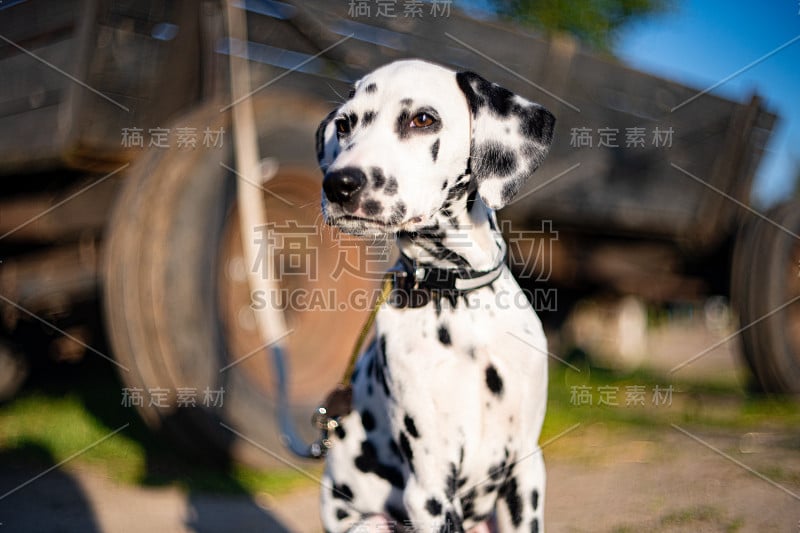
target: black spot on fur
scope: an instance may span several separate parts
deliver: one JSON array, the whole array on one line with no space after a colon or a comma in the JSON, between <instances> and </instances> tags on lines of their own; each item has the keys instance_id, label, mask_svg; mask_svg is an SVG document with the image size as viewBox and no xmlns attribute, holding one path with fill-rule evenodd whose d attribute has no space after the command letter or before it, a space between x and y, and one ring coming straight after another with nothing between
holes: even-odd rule
<instances>
[{"instance_id":1,"label":"black spot on fur","mask_svg":"<svg viewBox=\"0 0 800 533\"><path fill-rule=\"evenodd\" d=\"M487 386L491 392L498 396L502 394L503 388L503 383L502 379L493 365L488 365L485 371L485 378Z\"/></svg>"},{"instance_id":2,"label":"black spot on fur","mask_svg":"<svg viewBox=\"0 0 800 533\"><path fill-rule=\"evenodd\" d=\"M510 455L508 449L504 449L505 454L504 459L497 464L498 465L491 466L488 473L491 480L496 482L506 479L510 474L511 466L509 466L509 459Z\"/></svg>"},{"instance_id":3,"label":"black spot on fur","mask_svg":"<svg viewBox=\"0 0 800 533\"><path fill-rule=\"evenodd\" d=\"M391 216L392 222L398 222L402 221L408 211L404 202L400 201L393 206L392 210L392 214Z\"/></svg>"},{"instance_id":4,"label":"black spot on fur","mask_svg":"<svg viewBox=\"0 0 800 533\"><path fill-rule=\"evenodd\" d=\"M463 197L466 193L468 189L468 182L456 182L456 184L448 190L447 201L450 202L456 201Z\"/></svg>"},{"instance_id":5,"label":"black spot on fur","mask_svg":"<svg viewBox=\"0 0 800 533\"><path fill-rule=\"evenodd\" d=\"M353 493L349 486L345 483L338 485L334 484L332 488L332 494L335 499L341 499L347 501L352 501L353 497Z\"/></svg>"},{"instance_id":6,"label":"black spot on fur","mask_svg":"<svg viewBox=\"0 0 800 533\"><path fill-rule=\"evenodd\" d=\"M441 189L444 190L446 189L448 184L448 180L445 179L442 184L442 185Z\"/></svg>"},{"instance_id":7,"label":"black spot on fur","mask_svg":"<svg viewBox=\"0 0 800 533\"><path fill-rule=\"evenodd\" d=\"M376 114L374 111L366 111L362 119L362 125L365 127L369 125L374 121Z\"/></svg>"},{"instance_id":8,"label":"black spot on fur","mask_svg":"<svg viewBox=\"0 0 800 533\"><path fill-rule=\"evenodd\" d=\"M378 458L376 447L368 440L364 440L361 445L361 454L355 460L355 465L361 472L368 473L372 473L385 480L395 487L400 488L404 488L404 479L400 470L395 467L381 463Z\"/></svg>"},{"instance_id":9,"label":"black spot on fur","mask_svg":"<svg viewBox=\"0 0 800 533\"><path fill-rule=\"evenodd\" d=\"M413 451L411 447L409 439L405 432L400 431L399 444L401 450L409 465L411 471L414 472L413 461Z\"/></svg>"},{"instance_id":10,"label":"black spot on fur","mask_svg":"<svg viewBox=\"0 0 800 533\"><path fill-rule=\"evenodd\" d=\"M349 513L344 509L339 508L341 509L337 509L336 513L336 517L338 520L342 520L348 517Z\"/></svg>"},{"instance_id":11,"label":"black spot on fur","mask_svg":"<svg viewBox=\"0 0 800 533\"><path fill-rule=\"evenodd\" d=\"M532 492L531 499L532 507L534 511L538 510L539 502L539 493L537 489L534 489Z\"/></svg>"},{"instance_id":12,"label":"black spot on fur","mask_svg":"<svg viewBox=\"0 0 800 533\"><path fill-rule=\"evenodd\" d=\"M475 514L475 499L477 496L477 489L473 487L465 494L461 498L462 510L463 518L466 520L472 518Z\"/></svg>"},{"instance_id":13,"label":"black spot on fur","mask_svg":"<svg viewBox=\"0 0 800 533\"><path fill-rule=\"evenodd\" d=\"M391 196L398 192L398 183L395 177L389 177L384 190L384 194Z\"/></svg>"},{"instance_id":14,"label":"black spot on fur","mask_svg":"<svg viewBox=\"0 0 800 533\"><path fill-rule=\"evenodd\" d=\"M372 167L370 172L373 182L373 187L377 189L381 188L385 185L386 179L384 174L382 170L378 167Z\"/></svg>"},{"instance_id":15,"label":"black spot on fur","mask_svg":"<svg viewBox=\"0 0 800 533\"><path fill-rule=\"evenodd\" d=\"M448 346L452 344L451 338L448 329L444 325L440 325L438 332L438 336L439 340L443 345Z\"/></svg>"},{"instance_id":16,"label":"black spot on fur","mask_svg":"<svg viewBox=\"0 0 800 533\"><path fill-rule=\"evenodd\" d=\"M472 72L460 72L456 74L456 80L459 87L462 91L467 99L472 115L476 115L478 111L485 103L485 99L476 92L472 85L473 81L477 82L484 79Z\"/></svg>"},{"instance_id":17,"label":"black spot on fur","mask_svg":"<svg viewBox=\"0 0 800 533\"><path fill-rule=\"evenodd\" d=\"M419 438L419 433L416 427L413 419L407 414L404 417L404 425L409 435L415 439Z\"/></svg>"},{"instance_id":18,"label":"black spot on fur","mask_svg":"<svg viewBox=\"0 0 800 533\"><path fill-rule=\"evenodd\" d=\"M408 125L411 119L411 114L410 110L406 109L399 114L396 122L395 131L399 138L402 140L406 139L410 134Z\"/></svg>"},{"instance_id":19,"label":"black spot on fur","mask_svg":"<svg viewBox=\"0 0 800 533\"><path fill-rule=\"evenodd\" d=\"M531 523L531 533L539 533L540 529L539 528L539 523L538 518L533 518L533 519Z\"/></svg>"},{"instance_id":20,"label":"black spot on fur","mask_svg":"<svg viewBox=\"0 0 800 533\"><path fill-rule=\"evenodd\" d=\"M489 107L494 113L503 117L507 117L511 112L515 105L513 101L513 93L504 88L492 83L480 84L488 103Z\"/></svg>"},{"instance_id":21,"label":"black spot on fur","mask_svg":"<svg viewBox=\"0 0 800 533\"><path fill-rule=\"evenodd\" d=\"M502 117L506 117L520 106L513 101L513 93L504 88L492 83L478 75L472 72L461 72L456 75L458 85L464 93L470 105L471 112L475 115L481 107L488 106L491 112Z\"/></svg>"},{"instance_id":22,"label":"black spot on fur","mask_svg":"<svg viewBox=\"0 0 800 533\"><path fill-rule=\"evenodd\" d=\"M452 461L449 466L449 471L445 481L445 495L449 501L453 501L454 498L458 490L467 484L467 478L460 477L461 467L457 467ZM461 460L463 463L463 455Z\"/></svg>"},{"instance_id":23,"label":"black spot on fur","mask_svg":"<svg viewBox=\"0 0 800 533\"><path fill-rule=\"evenodd\" d=\"M457 487L458 477L458 472L457 468L455 464L451 462L449 466L449 471L445 481L445 495L449 501L452 501L456 493L458 486Z\"/></svg>"},{"instance_id":24,"label":"black spot on fur","mask_svg":"<svg viewBox=\"0 0 800 533\"><path fill-rule=\"evenodd\" d=\"M365 214L369 216L374 216L378 214L382 211L382 204L376 200L370 199L362 203L362 209Z\"/></svg>"},{"instance_id":25,"label":"black spot on fur","mask_svg":"<svg viewBox=\"0 0 800 533\"><path fill-rule=\"evenodd\" d=\"M358 115L353 112L351 112L348 116L348 118L350 125L351 130L356 128L359 119Z\"/></svg>"},{"instance_id":26,"label":"black spot on fur","mask_svg":"<svg viewBox=\"0 0 800 533\"><path fill-rule=\"evenodd\" d=\"M475 204L475 201L477 197L477 190L473 190L469 195L467 199L466 207L468 212L471 212Z\"/></svg>"},{"instance_id":27,"label":"black spot on fur","mask_svg":"<svg viewBox=\"0 0 800 533\"><path fill-rule=\"evenodd\" d=\"M476 174L477 179L481 179L493 174L503 177L511 175L517 169L517 158L513 151L505 149L502 145L496 142L488 142L477 149Z\"/></svg>"},{"instance_id":28,"label":"black spot on fur","mask_svg":"<svg viewBox=\"0 0 800 533\"><path fill-rule=\"evenodd\" d=\"M437 139L430 148L433 161L436 162L438 157L439 150L440 144L440 139Z\"/></svg>"},{"instance_id":29,"label":"black spot on fur","mask_svg":"<svg viewBox=\"0 0 800 533\"><path fill-rule=\"evenodd\" d=\"M362 424L364 428L367 432L374 430L376 426L376 422L374 417L372 413L368 409L364 409L361 413L361 418Z\"/></svg>"},{"instance_id":30,"label":"black spot on fur","mask_svg":"<svg viewBox=\"0 0 800 533\"><path fill-rule=\"evenodd\" d=\"M505 468L506 466L504 462L498 464L490 467L489 472L489 478L495 481L499 480L503 478L505 473Z\"/></svg>"},{"instance_id":31,"label":"black spot on fur","mask_svg":"<svg viewBox=\"0 0 800 533\"><path fill-rule=\"evenodd\" d=\"M370 83L365 87L365 91L368 93L373 93L377 91L377 85L374 83Z\"/></svg>"},{"instance_id":32,"label":"black spot on fur","mask_svg":"<svg viewBox=\"0 0 800 533\"><path fill-rule=\"evenodd\" d=\"M452 510L447 510L445 517L445 522L440 529L440 533L450 533L459 532L463 531L463 527L461 518Z\"/></svg>"},{"instance_id":33,"label":"black spot on fur","mask_svg":"<svg viewBox=\"0 0 800 533\"><path fill-rule=\"evenodd\" d=\"M527 138L541 141L546 144L551 144L555 121L555 117L548 111L542 107L536 105L522 109L520 113L520 133Z\"/></svg>"},{"instance_id":34,"label":"black spot on fur","mask_svg":"<svg viewBox=\"0 0 800 533\"><path fill-rule=\"evenodd\" d=\"M413 103L412 99L408 98L405 98L400 100L400 104L406 107L411 107L411 106Z\"/></svg>"},{"instance_id":35,"label":"black spot on fur","mask_svg":"<svg viewBox=\"0 0 800 533\"><path fill-rule=\"evenodd\" d=\"M515 477L511 477L500 489L500 494L506 503L513 526L518 528L522 521L522 501L519 495L518 490L517 482Z\"/></svg>"},{"instance_id":36,"label":"black spot on fur","mask_svg":"<svg viewBox=\"0 0 800 533\"><path fill-rule=\"evenodd\" d=\"M426 501L425 508L432 516L439 516L442 511L442 504L436 498L432 497Z\"/></svg>"},{"instance_id":37,"label":"black spot on fur","mask_svg":"<svg viewBox=\"0 0 800 533\"><path fill-rule=\"evenodd\" d=\"M334 430L334 431L336 435L339 439L344 440L346 436L346 431L340 421L339 423Z\"/></svg>"},{"instance_id":38,"label":"black spot on fur","mask_svg":"<svg viewBox=\"0 0 800 533\"><path fill-rule=\"evenodd\" d=\"M348 100L352 99L355 95L356 94L356 90L357 89L353 88L349 91L348 96Z\"/></svg>"},{"instance_id":39,"label":"black spot on fur","mask_svg":"<svg viewBox=\"0 0 800 533\"><path fill-rule=\"evenodd\" d=\"M445 201L441 207L440 212L446 217L451 217L452 214L450 209L451 207L451 203L447 201Z\"/></svg>"}]
</instances>

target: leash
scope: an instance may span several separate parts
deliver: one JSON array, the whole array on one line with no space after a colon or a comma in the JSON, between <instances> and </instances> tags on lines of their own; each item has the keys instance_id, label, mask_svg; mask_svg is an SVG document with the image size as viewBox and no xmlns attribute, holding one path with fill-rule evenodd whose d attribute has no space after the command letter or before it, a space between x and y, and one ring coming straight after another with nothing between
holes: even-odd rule
<instances>
[{"instance_id":1,"label":"leash","mask_svg":"<svg viewBox=\"0 0 800 533\"><path fill-rule=\"evenodd\" d=\"M269 176L261 176L262 160L259 153L252 100L246 97L250 90L251 82L246 54L243 59L228 55L232 101L240 103L232 107L231 114L234 143L235 165L237 169L237 200L242 246L246 264L257 264L259 253L251 236L257 227L267 227L266 206L261 188L266 179L275 175L277 167L273 164ZM277 379L277 410L279 426L283 442L292 452L300 457L316 457L315 444L306 446L294 427L288 405L287 369L284 357L285 343L281 340L288 334L283 312L273 306L267 306L263 309L254 310L257 331L262 340L274 339L267 350L271 353ZM255 269L246 269L250 290L273 294L277 289L277 282L269 265L273 265L272 248L267 246L264 264L268 266L262 276ZM225 15L228 35L247 43L247 22L245 12L237 7L234 0L227 0Z\"/></svg>"},{"instance_id":2,"label":"leash","mask_svg":"<svg viewBox=\"0 0 800 533\"><path fill-rule=\"evenodd\" d=\"M358 358L373 326L380 307L387 301L393 289L394 274L390 272L384 278L381 292L370 314L363 325L349 358L346 368L336 387L328 394L323 402L315 411L312 417L312 423L320 432L320 437L310 444L304 444L294 426L288 403L287 366L281 349L273 349L272 353L277 382L277 405L278 419L282 440L287 447L293 454L306 459L324 459L332 444L329 438L330 432L335 431L339 424L339 419L350 412L352 400L352 389L350 383Z\"/></svg>"}]
</instances>

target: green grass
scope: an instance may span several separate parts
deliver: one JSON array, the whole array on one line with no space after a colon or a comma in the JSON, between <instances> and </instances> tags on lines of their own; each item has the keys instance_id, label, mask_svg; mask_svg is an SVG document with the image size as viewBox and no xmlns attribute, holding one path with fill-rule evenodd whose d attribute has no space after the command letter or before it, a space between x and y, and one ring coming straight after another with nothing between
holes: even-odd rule
<instances>
[{"instance_id":1,"label":"green grass","mask_svg":"<svg viewBox=\"0 0 800 533\"><path fill-rule=\"evenodd\" d=\"M631 533L644 530L653 532L682 530L699 530L703 525L705 531L711 526L714 531L724 531L728 533L735 533L743 529L744 523L742 518L731 518L724 516L723 512L713 506L699 505L668 512L648 525L631 525L625 524L616 526L612 531L616 533Z\"/></svg>"},{"instance_id":2,"label":"green grass","mask_svg":"<svg viewBox=\"0 0 800 533\"><path fill-rule=\"evenodd\" d=\"M728 519L720 510L714 507L704 505L700 505L670 512L659 518L656 522L645 527L624 525L616 527L613 531L617 533L625 533L644 530L657 532L661 531L673 531L677 528L684 530L698 529L705 524L707 529L710 525L716 531L724 531L728 533L735 533L741 530L744 524L741 518Z\"/></svg>"},{"instance_id":3,"label":"green grass","mask_svg":"<svg viewBox=\"0 0 800 533\"><path fill-rule=\"evenodd\" d=\"M658 529L677 527L681 527L685 528L689 526L697 527L701 524L710 524L714 526L719 530L733 533L740 530L743 526L743 520L740 518L729 519L717 508L705 505L701 505L671 512L661 517Z\"/></svg>"},{"instance_id":4,"label":"green grass","mask_svg":"<svg viewBox=\"0 0 800 533\"><path fill-rule=\"evenodd\" d=\"M37 448L46 452L54 463L62 462L75 453L107 436L114 428L108 428L90 415L76 395L55 398L35 393L17 399L0 410L0 448L5 451L16 450L23 456L26 448ZM112 475L116 481L135 482L140 479L144 470L145 457L142 445L128 436L123 431L107 439L80 456L80 463L97 468Z\"/></svg>"},{"instance_id":5,"label":"green grass","mask_svg":"<svg viewBox=\"0 0 800 533\"><path fill-rule=\"evenodd\" d=\"M34 468L44 469L69 459L64 468L78 468L92 471L121 483L155 486L177 486L189 491L232 494L264 492L277 495L314 483L305 476L289 468L261 471L241 465L234 465L226 469L195 463L178 456L169 448L169 444L152 436L131 410L127 421L119 420L111 424L100 421L109 418L107 414L98 417L85 405L85 398L74 392L58 395L47 394L40 391L25 392L13 401L0 407L0 464L26 462ZM113 435L108 435L126 423L130 425ZM314 469L311 474L319 475L319 469Z\"/></svg>"},{"instance_id":6,"label":"green grass","mask_svg":"<svg viewBox=\"0 0 800 533\"><path fill-rule=\"evenodd\" d=\"M753 395L738 387L691 383L642 372L620 374L580 365L578 371L560 365L551 371L548 395L548 408L542 435L543 442L576 424L602 423L623 426L638 430L657 430L675 424L700 425L724 429L794 428L800 426L800 402L793 398ZM644 388L644 405L627 405L627 392L630 385ZM588 387L592 397L592 405L579 405L573 395L576 387ZM668 406L663 400L655 405L652 398L657 385L661 391L672 386L672 403ZM616 405L598 405L601 387L616 391Z\"/></svg>"}]
</instances>

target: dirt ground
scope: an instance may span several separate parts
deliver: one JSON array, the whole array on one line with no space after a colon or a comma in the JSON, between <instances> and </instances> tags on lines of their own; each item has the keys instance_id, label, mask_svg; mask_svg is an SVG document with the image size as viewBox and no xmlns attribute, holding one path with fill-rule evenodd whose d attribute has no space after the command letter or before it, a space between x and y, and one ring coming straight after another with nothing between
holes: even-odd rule
<instances>
[{"instance_id":1,"label":"dirt ground","mask_svg":"<svg viewBox=\"0 0 800 533\"><path fill-rule=\"evenodd\" d=\"M670 531L711 531L800 532L800 454L796 435L776 433L747 434L692 431L695 436L742 463L737 464L678 431L660 431L644 436L638 432L619 433L601 425L577 428L544 450L549 473L545 511L547 530L557 532ZM175 532L308 532L321 531L316 515L318 488L311 486L276 499L268 496L190 496L175 488L149 489L118 485L94 474L71 470L52 472L0 502L0 531L73 532L97 532L114 533L152 531ZM19 484L39 472L23 468L6 468L0 475L0 489ZM769 475L768 481L749 471L747 467Z\"/></svg>"},{"instance_id":2,"label":"dirt ground","mask_svg":"<svg viewBox=\"0 0 800 533\"><path fill-rule=\"evenodd\" d=\"M799 428L731 425L702 426L690 423L621 425L587 420L543 447L549 475L544 520L550 532L707 531L800 532L800 432ZM318 487L312 483L279 499L265 494L226 496L197 494L174 488L147 488L121 485L72 463L47 473L4 498L4 493L42 473L42 469L1 461L0 466L0 531L117 533L146 531L211 533L216 532L320 532L317 516ZM691 370L697 379L735 379L741 372L736 354L727 349L716 350ZM653 360L654 367L669 368L680 357L667 350ZM724 410L731 406L713 405L695 398L699 409ZM699 337L697 346L709 346L714 339ZM661 342L668 346L674 341L668 334Z\"/></svg>"}]
</instances>

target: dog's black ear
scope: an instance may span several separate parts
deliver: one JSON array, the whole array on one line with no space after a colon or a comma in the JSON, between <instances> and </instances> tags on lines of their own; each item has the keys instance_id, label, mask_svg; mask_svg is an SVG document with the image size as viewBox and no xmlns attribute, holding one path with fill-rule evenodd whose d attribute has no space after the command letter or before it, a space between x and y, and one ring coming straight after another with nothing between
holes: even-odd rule
<instances>
[{"instance_id":1,"label":"dog's black ear","mask_svg":"<svg viewBox=\"0 0 800 533\"><path fill-rule=\"evenodd\" d=\"M334 119L339 109L335 109L328 114L321 122L316 132L316 150L318 162L321 169L324 174L329 166L337 156L339 147Z\"/></svg>"},{"instance_id":2,"label":"dog's black ear","mask_svg":"<svg viewBox=\"0 0 800 533\"><path fill-rule=\"evenodd\" d=\"M465 95L471 114L471 142L470 151L472 172L477 184L478 192L485 204L494 209L502 208L516 195L526 180L538 167L548 152L552 139L555 117L541 105L529 101L471 72L460 72L455 75L458 85Z\"/></svg>"}]
</instances>

